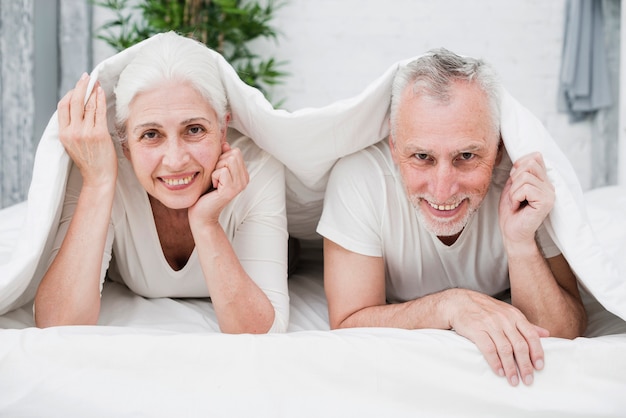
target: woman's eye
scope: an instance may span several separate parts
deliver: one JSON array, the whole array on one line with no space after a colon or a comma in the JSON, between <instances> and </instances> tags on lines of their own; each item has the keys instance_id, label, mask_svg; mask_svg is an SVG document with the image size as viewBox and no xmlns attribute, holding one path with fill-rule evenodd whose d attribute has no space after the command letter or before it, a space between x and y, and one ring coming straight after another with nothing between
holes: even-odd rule
<instances>
[{"instance_id":1,"label":"woman's eye","mask_svg":"<svg viewBox=\"0 0 626 418\"><path fill-rule=\"evenodd\" d=\"M199 126L192 126L188 128L188 130L189 134L194 135L200 134L204 132L205 131L203 127Z\"/></svg>"},{"instance_id":2,"label":"woman's eye","mask_svg":"<svg viewBox=\"0 0 626 418\"><path fill-rule=\"evenodd\" d=\"M153 140L153 139L157 138L158 135L156 131L147 131L142 134L141 139Z\"/></svg>"}]
</instances>

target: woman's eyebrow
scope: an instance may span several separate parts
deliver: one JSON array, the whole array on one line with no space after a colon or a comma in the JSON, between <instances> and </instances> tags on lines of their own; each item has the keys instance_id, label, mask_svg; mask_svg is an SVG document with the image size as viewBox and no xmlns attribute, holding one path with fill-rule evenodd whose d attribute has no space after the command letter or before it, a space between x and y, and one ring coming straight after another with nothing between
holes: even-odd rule
<instances>
[{"instance_id":1,"label":"woman's eyebrow","mask_svg":"<svg viewBox=\"0 0 626 418\"><path fill-rule=\"evenodd\" d=\"M180 125L185 125L196 122L201 121L203 121L209 124L213 124L213 122L208 119L204 117L194 117L182 121L181 120Z\"/></svg>"},{"instance_id":2,"label":"woman's eyebrow","mask_svg":"<svg viewBox=\"0 0 626 418\"><path fill-rule=\"evenodd\" d=\"M134 132L148 128L162 128L162 125L156 122L147 122L135 126L132 131Z\"/></svg>"}]
</instances>

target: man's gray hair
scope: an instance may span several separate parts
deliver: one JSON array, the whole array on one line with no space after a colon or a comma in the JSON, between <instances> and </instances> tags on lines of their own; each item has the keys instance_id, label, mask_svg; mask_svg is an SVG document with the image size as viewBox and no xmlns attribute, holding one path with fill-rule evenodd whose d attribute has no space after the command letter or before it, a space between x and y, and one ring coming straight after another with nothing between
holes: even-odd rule
<instances>
[{"instance_id":1,"label":"man's gray hair","mask_svg":"<svg viewBox=\"0 0 626 418\"><path fill-rule=\"evenodd\" d=\"M394 138L396 133L398 109L403 93L409 84L413 83L413 93L417 95L424 95L441 103L448 103L450 99L450 90L453 82L458 81L474 82L484 91L488 98L490 105L493 126L496 132L500 132L500 107L501 87L495 72L492 67L482 60L468 57L462 57L443 48L431 50L422 56L400 68L395 76L392 87L390 116L391 120L391 133Z\"/></svg>"}]
</instances>

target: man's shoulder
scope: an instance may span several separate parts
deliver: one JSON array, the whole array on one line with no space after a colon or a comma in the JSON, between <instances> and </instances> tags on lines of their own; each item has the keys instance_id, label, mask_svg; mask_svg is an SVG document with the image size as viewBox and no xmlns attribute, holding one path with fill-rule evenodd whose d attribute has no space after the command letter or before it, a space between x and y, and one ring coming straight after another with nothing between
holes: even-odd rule
<instances>
[{"instance_id":1,"label":"man's shoulder","mask_svg":"<svg viewBox=\"0 0 626 418\"><path fill-rule=\"evenodd\" d=\"M394 165L389 148L387 138L377 143L340 159L335 166L335 170L349 170L353 175L357 173L370 173L378 175L388 175L393 173L394 169Z\"/></svg>"},{"instance_id":2,"label":"man's shoulder","mask_svg":"<svg viewBox=\"0 0 626 418\"><path fill-rule=\"evenodd\" d=\"M262 149L250 138L229 127L228 132L227 141L233 148L237 148L241 151L244 162L251 178L255 177L262 172L273 172L277 170L282 170L282 164L267 152Z\"/></svg>"}]
</instances>

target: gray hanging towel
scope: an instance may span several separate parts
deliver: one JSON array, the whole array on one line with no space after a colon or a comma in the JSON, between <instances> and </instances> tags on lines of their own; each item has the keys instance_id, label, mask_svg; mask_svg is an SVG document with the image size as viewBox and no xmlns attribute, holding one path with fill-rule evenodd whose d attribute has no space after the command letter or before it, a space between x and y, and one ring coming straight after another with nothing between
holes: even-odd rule
<instances>
[{"instance_id":1,"label":"gray hanging towel","mask_svg":"<svg viewBox=\"0 0 626 418\"><path fill-rule=\"evenodd\" d=\"M579 121L601 108L610 106L612 101L606 57L601 0L568 0L566 7L566 15L565 30L558 98L558 111L569 113L571 121Z\"/></svg>"}]
</instances>

